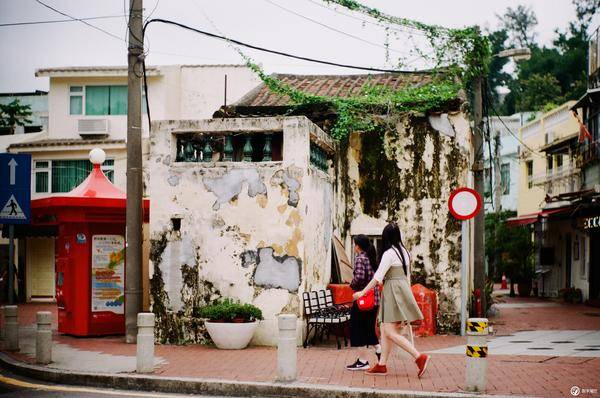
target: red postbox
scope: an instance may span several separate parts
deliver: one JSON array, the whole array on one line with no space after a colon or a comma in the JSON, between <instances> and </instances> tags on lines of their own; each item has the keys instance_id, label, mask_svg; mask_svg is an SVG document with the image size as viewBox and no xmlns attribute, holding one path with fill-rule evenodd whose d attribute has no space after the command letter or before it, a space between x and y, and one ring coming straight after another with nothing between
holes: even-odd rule
<instances>
[{"instance_id":1,"label":"red postbox","mask_svg":"<svg viewBox=\"0 0 600 398\"><path fill-rule=\"evenodd\" d=\"M56 297L58 309L58 332L78 336L87 336L117 334L125 334L124 298L125 278L125 223L126 194L113 185L102 172L100 165L104 160L104 155L101 151L98 159L94 165L91 173L80 185L65 195L36 199L31 202L33 225L58 225L58 235L55 245L55 267ZM148 220L149 201L144 199L144 223Z\"/></svg>"},{"instance_id":2,"label":"red postbox","mask_svg":"<svg viewBox=\"0 0 600 398\"><path fill-rule=\"evenodd\" d=\"M435 335L436 331L437 303L437 296L435 291L428 289L420 284L414 284L411 289L424 318L420 323L415 331L416 336L430 336Z\"/></svg>"}]
</instances>

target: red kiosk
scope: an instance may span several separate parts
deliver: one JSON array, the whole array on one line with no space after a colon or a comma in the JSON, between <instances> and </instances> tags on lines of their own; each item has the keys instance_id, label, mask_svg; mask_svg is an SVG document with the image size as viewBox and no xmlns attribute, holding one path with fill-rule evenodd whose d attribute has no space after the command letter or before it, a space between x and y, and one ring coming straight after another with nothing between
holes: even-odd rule
<instances>
[{"instance_id":1,"label":"red kiosk","mask_svg":"<svg viewBox=\"0 0 600 398\"><path fill-rule=\"evenodd\" d=\"M58 332L78 336L87 336L117 334L125 334L124 298L125 278L125 256L126 194L113 185L102 172L100 165L105 161L105 153L100 149L93 149L90 153L90 161L94 164L92 172L80 185L67 194L39 199L31 200L32 220L34 225L55 225L59 228L55 246L55 270L56 296L58 308ZM148 222L149 208L149 200L143 200L144 222Z\"/></svg>"}]
</instances>

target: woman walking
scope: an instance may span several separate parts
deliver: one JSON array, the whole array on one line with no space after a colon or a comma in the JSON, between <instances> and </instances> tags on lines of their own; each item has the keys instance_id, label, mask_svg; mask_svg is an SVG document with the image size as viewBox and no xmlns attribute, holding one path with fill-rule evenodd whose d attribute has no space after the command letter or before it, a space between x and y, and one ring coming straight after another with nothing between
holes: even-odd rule
<instances>
[{"instance_id":1,"label":"woman walking","mask_svg":"<svg viewBox=\"0 0 600 398\"><path fill-rule=\"evenodd\" d=\"M400 230L395 223L390 223L384 229L382 235L382 252L379 266L372 280L360 291L354 294L355 300L365 295L368 290L379 284L383 283L383 296L380 304L378 317L381 324L381 340L382 352L381 357L377 364L368 369L366 374L383 375L387 374L387 362L394 344L409 353L415 360L418 370L418 377L422 376L426 369L430 356L421 353L403 336L398 332L406 326L410 327L410 322L424 318L413 296L407 277L410 260L409 254L402 243Z\"/></svg>"},{"instance_id":2,"label":"woman walking","mask_svg":"<svg viewBox=\"0 0 600 398\"><path fill-rule=\"evenodd\" d=\"M375 294L375 307L369 310L363 310L359 309L356 301L352 304L350 323L350 335L351 347L358 347L358 357L354 363L346 366L346 369L351 371L368 369L369 367L367 346L378 346L379 343L375 331L375 326L377 315L379 300L379 293L377 288ZM376 250L366 235L359 235L354 238L354 249L356 254L353 272L353 278L349 286L355 291L359 291L365 287L372 279L376 270L377 260Z\"/></svg>"}]
</instances>

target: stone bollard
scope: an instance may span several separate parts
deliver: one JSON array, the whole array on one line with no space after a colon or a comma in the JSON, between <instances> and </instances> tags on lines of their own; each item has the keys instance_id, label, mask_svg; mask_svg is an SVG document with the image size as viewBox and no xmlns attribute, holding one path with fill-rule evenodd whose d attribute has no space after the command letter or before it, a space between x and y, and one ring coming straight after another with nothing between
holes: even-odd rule
<instances>
[{"instance_id":1,"label":"stone bollard","mask_svg":"<svg viewBox=\"0 0 600 398\"><path fill-rule=\"evenodd\" d=\"M155 315L152 313L138 313L137 318L138 331L137 338L137 345L136 349L137 353L137 373L152 373L154 369L154 335Z\"/></svg>"},{"instance_id":2,"label":"stone bollard","mask_svg":"<svg viewBox=\"0 0 600 398\"><path fill-rule=\"evenodd\" d=\"M45 365L50 363L52 360L52 332L51 328L52 318L52 313L48 311L38 311L36 315L37 324L36 339L36 363Z\"/></svg>"},{"instance_id":3,"label":"stone bollard","mask_svg":"<svg viewBox=\"0 0 600 398\"><path fill-rule=\"evenodd\" d=\"M469 318L466 326L467 340L466 353L467 357L466 362L466 390L481 392L485 391L486 382L487 360L488 349L487 345L488 325L488 318Z\"/></svg>"},{"instance_id":4,"label":"stone bollard","mask_svg":"<svg viewBox=\"0 0 600 398\"><path fill-rule=\"evenodd\" d=\"M284 382L292 382L296 380L297 376L297 319L296 315L290 314L282 314L278 316L278 323L279 333L277 353L277 381Z\"/></svg>"},{"instance_id":5,"label":"stone bollard","mask_svg":"<svg viewBox=\"0 0 600 398\"><path fill-rule=\"evenodd\" d=\"M18 319L18 307L15 305L9 305L4 307L4 314L5 344L5 349L11 351L19 351Z\"/></svg>"}]
</instances>

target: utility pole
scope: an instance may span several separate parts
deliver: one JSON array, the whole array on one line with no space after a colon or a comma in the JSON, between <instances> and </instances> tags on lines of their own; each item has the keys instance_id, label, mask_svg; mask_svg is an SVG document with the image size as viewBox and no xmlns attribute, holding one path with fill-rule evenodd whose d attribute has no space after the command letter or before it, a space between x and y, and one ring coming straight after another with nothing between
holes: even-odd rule
<instances>
[{"instance_id":1,"label":"utility pole","mask_svg":"<svg viewBox=\"0 0 600 398\"><path fill-rule=\"evenodd\" d=\"M483 146L484 142L483 137L483 114L482 94L483 76L480 75L475 78L473 83L474 97L474 125L473 144L474 154L472 168L474 179L474 188L483 199L484 195L484 173ZM485 236L485 207L482 206L481 211L474 217L474 288L479 290L481 294L481 307L483 312L482 316L486 317L485 310L486 306L485 293L485 264L484 260L485 250L484 234Z\"/></svg>"},{"instance_id":2,"label":"utility pole","mask_svg":"<svg viewBox=\"0 0 600 398\"><path fill-rule=\"evenodd\" d=\"M494 134L494 157L493 161L494 167L494 207L495 213L500 213L502 209L501 200L502 191L501 178L501 150L500 131L496 130Z\"/></svg>"},{"instance_id":3,"label":"utility pole","mask_svg":"<svg viewBox=\"0 0 600 398\"><path fill-rule=\"evenodd\" d=\"M142 155L141 136L142 132L141 119L141 86L143 46L142 27L142 0L130 0L128 52L128 97L127 130L127 192L126 215L126 254L125 309L126 343L135 343L137 336L137 314L142 311L142 279Z\"/></svg>"}]
</instances>

